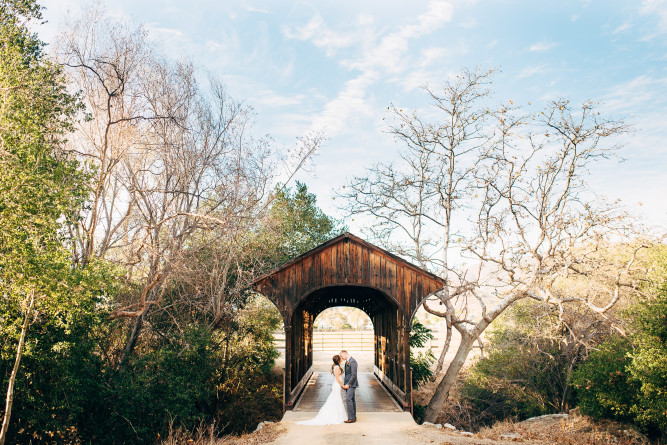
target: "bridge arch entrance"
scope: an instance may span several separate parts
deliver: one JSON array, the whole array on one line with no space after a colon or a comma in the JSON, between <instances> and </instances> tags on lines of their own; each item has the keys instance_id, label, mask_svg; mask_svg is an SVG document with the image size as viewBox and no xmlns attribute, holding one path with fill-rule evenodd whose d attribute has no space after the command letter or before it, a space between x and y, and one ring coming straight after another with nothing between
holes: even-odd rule
<instances>
[{"instance_id":1,"label":"bridge arch entrance","mask_svg":"<svg viewBox=\"0 0 667 445\"><path fill-rule=\"evenodd\" d=\"M412 410L410 356L409 340L412 320L417 309L428 295L444 288L444 280L400 258L349 233L345 233L292 260L254 281L253 288L270 299L280 311L284 321L285 337L284 409L292 409L312 374L313 356L313 323L316 317L327 308L338 306L351 306L363 310L373 321L375 350L374 359L374 374L406 411Z\"/></svg>"}]
</instances>

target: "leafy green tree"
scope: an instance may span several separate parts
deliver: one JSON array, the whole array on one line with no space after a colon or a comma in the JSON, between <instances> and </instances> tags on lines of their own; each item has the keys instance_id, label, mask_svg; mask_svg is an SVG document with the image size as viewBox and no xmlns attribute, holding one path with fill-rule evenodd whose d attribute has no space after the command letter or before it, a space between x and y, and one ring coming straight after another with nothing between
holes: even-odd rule
<instances>
[{"instance_id":1,"label":"leafy green tree","mask_svg":"<svg viewBox=\"0 0 667 445\"><path fill-rule=\"evenodd\" d=\"M0 294L2 298L2 325L6 326L3 349L13 346L16 353L11 373L2 375L2 382L8 386L3 423L0 433L0 444L4 443L10 422L14 389L26 340L27 331L33 320L33 311L38 314L45 312L58 313L67 303L72 273L69 265L69 256L60 233L63 221L73 216L85 197L85 176L80 173L78 164L62 147L66 134L71 130L73 118L77 110L77 101L66 90L64 77L59 67L46 59L43 52L44 44L29 30L28 23L41 19L40 6L33 0L1 0L0 5Z\"/></svg>"},{"instance_id":2,"label":"leafy green tree","mask_svg":"<svg viewBox=\"0 0 667 445\"><path fill-rule=\"evenodd\" d=\"M93 261L84 269L73 269L67 281L70 291L64 290L53 297L58 299L59 310L47 310L44 305L36 309L25 344L25 351L16 385L12 420L7 439L9 443L27 443L31 441L66 443L87 442L99 443L106 433L105 429L109 415L108 406L99 402L99 396L105 392L109 370L108 343L113 341L113 323L108 316L110 310L109 301L122 290L118 285L118 270L102 262ZM4 337L5 332L11 332L12 326L4 326L0 321L0 375L6 375L16 350L15 340L10 336ZM3 300L0 304L0 317L13 316L9 300Z\"/></svg>"},{"instance_id":3,"label":"leafy green tree","mask_svg":"<svg viewBox=\"0 0 667 445\"><path fill-rule=\"evenodd\" d=\"M192 431L201 425L213 425L213 434L241 433L251 431L259 420L278 420L282 414L282 375L274 372L275 360L278 354L273 345L273 333L282 321L278 313L267 309L265 300L251 299L223 326L213 327L204 323L184 322L170 330L164 330L143 343L122 372L111 369L99 394L99 404L106 407L106 417L96 417L100 425L88 425L93 432L85 437L96 443L152 443L171 427L183 431Z\"/></svg>"},{"instance_id":4,"label":"leafy green tree","mask_svg":"<svg viewBox=\"0 0 667 445\"><path fill-rule=\"evenodd\" d=\"M294 191L288 187L277 186L274 193L274 198L270 212L270 217L276 222L276 233L271 234L275 237L271 241L277 250L273 260L274 264L280 264L291 259L344 232L347 228L335 219L325 214L317 205L317 200L315 194L309 192L305 184L297 181Z\"/></svg>"}]
</instances>

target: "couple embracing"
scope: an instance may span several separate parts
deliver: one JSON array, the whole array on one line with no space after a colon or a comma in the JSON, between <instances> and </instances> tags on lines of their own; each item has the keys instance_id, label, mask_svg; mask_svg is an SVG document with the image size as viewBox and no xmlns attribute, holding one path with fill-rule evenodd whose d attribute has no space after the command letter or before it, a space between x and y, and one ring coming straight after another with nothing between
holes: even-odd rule
<instances>
[{"instance_id":1,"label":"couple embracing","mask_svg":"<svg viewBox=\"0 0 667 445\"><path fill-rule=\"evenodd\" d=\"M297 422L297 424L308 425L327 425L343 423L352 423L356 422L356 408L355 391L358 386L357 371L358 366L356 360L344 350L339 353L341 354L333 356L332 374L334 375L335 381L333 382L331 391L325 403L314 418L306 421ZM345 403L344 405L341 390L345 390Z\"/></svg>"}]
</instances>

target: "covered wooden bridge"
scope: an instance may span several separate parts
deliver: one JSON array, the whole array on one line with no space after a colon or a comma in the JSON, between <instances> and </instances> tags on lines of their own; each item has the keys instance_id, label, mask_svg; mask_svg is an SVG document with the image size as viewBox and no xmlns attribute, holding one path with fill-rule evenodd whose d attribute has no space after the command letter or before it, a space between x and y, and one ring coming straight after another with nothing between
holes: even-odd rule
<instances>
[{"instance_id":1,"label":"covered wooden bridge","mask_svg":"<svg viewBox=\"0 0 667 445\"><path fill-rule=\"evenodd\" d=\"M373 322L375 342L374 374L405 410L412 410L409 336L413 318L416 311L427 296L445 287L444 280L407 262L396 256L349 233L345 233L280 266L253 282L254 289L267 297L277 306L283 317L286 340L285 345L284 409L292 409L312 375L313 355L313 323L318 314L328 308L338 306L353 306L367 313Z\"/></svg>"}]
</instances>

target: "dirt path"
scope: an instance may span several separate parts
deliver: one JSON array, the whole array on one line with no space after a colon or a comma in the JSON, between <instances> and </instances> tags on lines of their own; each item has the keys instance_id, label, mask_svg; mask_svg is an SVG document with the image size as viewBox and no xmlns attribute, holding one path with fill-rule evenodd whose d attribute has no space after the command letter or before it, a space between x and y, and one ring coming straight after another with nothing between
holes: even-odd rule
<instances>
[{"instance_id":1,"label":"dirt path","mask_svg":"<svg viewBox=\"0 0 667 445\"><path fill-rule=\"evenodd\" d=\"M310 445L326 444L331 445L380 444L384 445L401 444L502 444L502 441L466 437L458 433L429 426L418 426L410 414L402 411L372 373L362 371L359 375L361 385L357 393L358 403L357 423L351 424L316 426L296 425L297 421L313 418L330 393L333 380L329 372L314 372L307 386L304 394L294 410L286 413L280 423L268 427L274 430L270 437L271 442L256 442L283 445L305 444ZM330 367L324 360L322 365L315 369Z\"/></svg>"},{"instance_id":2,"label":"dirt path","mask_svg":"<svg viewBox=\"0 0 667 445\"><path fill-rule=\"evenodd\" d=\"M324 426L308 426L294 424L300 420L304 420L312 417L313 413L288 411L280 423L275 425L276 429L280 430L279 436L270 444L281 445L293 445L297 444L318 445L369 445L442 444L461 445L484 444L509 445L517 442L466 437L454 432L450 433L433 427L417 425L409 413L402 412L398 413L382 412L372 413L359 413L357 422L353 424L348 424ZM522 441L523 444L536 444L545 442Z\"/></svg>"}]
</instances>

